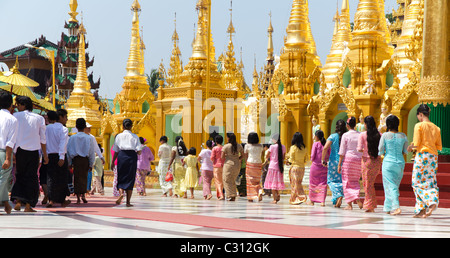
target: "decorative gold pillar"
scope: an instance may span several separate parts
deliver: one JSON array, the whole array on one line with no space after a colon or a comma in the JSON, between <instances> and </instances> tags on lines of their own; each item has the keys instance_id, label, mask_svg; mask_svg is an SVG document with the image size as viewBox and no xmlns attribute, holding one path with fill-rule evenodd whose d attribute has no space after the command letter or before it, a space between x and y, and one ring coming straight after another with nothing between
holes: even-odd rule
<instances>
[{"instance_id":1,"label":"decorative gold pillar","mask_svg":"<svg viewBox=\"0 0 450 258\"><path fill-rule=\"evenodd\" d=\"M419 102L432 103L436 106L439 104L447 105L450 101L450 19L449 15L450 11L450 2L447 0L429 0L425 2L423 54L422 79L418 89Z\"/></svg>"}]
</instances>

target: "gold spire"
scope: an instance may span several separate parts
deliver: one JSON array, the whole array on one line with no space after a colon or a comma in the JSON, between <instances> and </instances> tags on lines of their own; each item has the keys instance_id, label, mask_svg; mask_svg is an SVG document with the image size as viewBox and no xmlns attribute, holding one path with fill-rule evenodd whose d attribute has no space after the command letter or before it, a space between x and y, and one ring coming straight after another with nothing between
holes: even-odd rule
<instances>
[{"instance_id":1,"label":"gold spire","mask_svg":"<svg viewBox=\"0 0 450 258\"><path fill-rule=\"evenodd\" d=\"M69 19L69 23L70 22L78 23L78 20L76 18L78 14L77 9L78 5L77 0L71 0L69 6L70 6L70 10L69 15L72 17Z\"/></svg>"},{"instance_id":2,"label":"gold spire","mask_svg":"<svg viewBox=\"0 0 450 258\"><path fill-rule=\"evenodd\" d=\"M138 0L135 0L133 4L131 9L133 12L132 30L132 34L129 55L126 69L127 71L127 76L144 76L144 66L142 54L141 49L141 39L140 35L139 16L141 10Z\"/></svg>"},{"instance_id":3,"label":"gold spire","mask_svg":"<svg viewBox=\"0 0 450 258\"><path fill-rule=\"evenodd\" d=\"M402 27L402 32L400 37L397 41L397 47L394 52L394 57L397 57L399 62L399 74L397 75L400 80L399 87L402 88L409 81L408 74L411 68L415 61L408 58L406 53L409 46L413 39L414 35L414 31L418 22L418 19L421 12L421 0L413 0L407 7L405 14L405 18Z\"/></svg>"},{"instance_id":4,"label":"gold spire","mask_svg":"<svg viewBox=\"0 0 450 258\"><path fill-rule=\"evenodd\" d=\"M91 87L90 83L88 79L86 67L85 44L85 38L86 30L83 24L84 23L81 23L78 31L79 33L79 39L78 60L77 75L76 79L74 83L74 88L72 94L90 94Z\"/></svg>"},{"instance_id":5,"label":"gold spire","mask_svg":"<svg viewBox=\"0 0 450 258\"><path fill-rule=\"evenodd\" d=\"M380 20L381 14L380 16L379 0L360 0L357 9L355 16L353 36L354 36L354 39L361 38L375 40L381 37L385 34L385 31Z\"/></svg>"},{"instance_id":6,"label":"gold spire","mask_svg":"<svg viewBox=\"0 0 450 258\"><path fill-rule=\"evenodd\" d=\"M226 89L237 89L241 87L238 84L238 67L236 61L233 40L233 34L236 32L232 21L232 2L231 0L230 17L230 23L227 32L230 36L226 54L225 52L223 79L224 84Z\"/></svg>"},{"instance_id":7,"label":"gold spire","mask_svg":"<svg viewBox=\"0 0 450 258\"><path fill-rule=\"evenodd\" d=\"M91 91L91 84L88 78L86 68L85 38L86 30L82 22L78 31L79 35L78 62L77 75L72 93L67 101L68 119L67 127L71 128L75 127L75 121L79 118L83 118L91 124L94 128L92 134L97 135L100 125L101 115L99 111L99 105Z\"/></svg>"},{"instance_id":8,"label":"gold spire","mask_svg":"<svg viewBox=\"0 0 450 258\"><path fill-rule=\"evenodd\" d=\"M391 34L389 29L387 25L386 19L385 8L385 0L379 0L379 7L380 23L381 29L384 31L383 36L387 44L391 44Z\"/></svg>"},{"instance_id":9,"label":"gold spire","mask_svg":"<svg viewBox=\"0 0 450 258\"><path fill-rule=\"evenodd\" d=\"M287 28L287 36L285 46L285 50L288 50L302 48L306 48L308 44L308 23L307 0L293 0L293 2L291 14L288 27Z\"/></svg>"},{"instance_id":10,"label":"gold spire","mask_svg":"<svg viewBox=\"0 0 450 258\"><path fill-rule=\"evenodd\" d=\"M181 52L179 48L179 36L176 29L176 12L175 14L175 27L174 32L172 38L173 43L173 47L172 54L170 60L170 66L168 72L168 76L167 80L166 80L170 88L171 87L177 87L181 84L181 80L180 76L183 71L181 60Z\"/></svg>"},{"instance_id":11,"label":"gold spire","mask_svg":"<svg viewBox=\"0 0 450 258\"><path fill-rule=\"evenodd\" d=\"M337 32L333 36L331 49L329 54L327 57L326 63L323 68L323 72L326 84L333 84L335 80L336 74L342 65L344 52L348 45L351 41L350 13L348 2L348 0L343 0L341 11L341 13L339 16L339 11L337 11L338 19L334 18L336 24L339 23Z\"/></svg>"},{"instance_id":12,"label":"gold spire","mask_svg":"<svg viewBox=\"0 0 450 258\"><path fill-rule=\"evenodd\" d=\"M208 34L207 24L208 20L208 5L205 0L199 0L196 5L196 9L198 13L196 36L192 45L192 54L187 65L185 66L182 74L181 75L181 87L187 86L192 87L202 87L207 82L208 58L207 50L208 46L207 42ZM215 59L214 54L214 49L212 39L210 36L211 49L210 54L211 54L210 71L210 82L211 88L221 88L220 81L221 75L217 70L216 64L212 61Z\"/></svg>"},{"instance_id":13,"label":"gold spire","mask_svg":"<svg viewBox=\"0 0 450 258\"><path fill-rule=\"evenodd\" d=\"M145 69L143 57L143 51L141 41L139 21L139 15L141 11L141 7L138 0L135 0L131 7L133 13L131 41L130 46L129 55L126 67L127 72L122 87L122 91L116 96L115 103L119 101L120 110L120 114L114 115L120 120L126 117L132 119L133 121L137 121L143 117L142 110L142 105L146 100L151 106L153 102L153 97L149 90L149 86L145 74Z\"/></svg>"},{"instance_id":14,"label":"gold spire","mask_svg":"<svg viewBox=\"0 0 450 258\"><path fill-rule=\"evenodd\" d=\"M269 15L270 17L270 21L268 29L268 45L267 49L268 55L267 60L273 60L274 58L274 52L273 35L274 29L272 25L272 15L271 11Z\"/></svg>"}]
</instances>

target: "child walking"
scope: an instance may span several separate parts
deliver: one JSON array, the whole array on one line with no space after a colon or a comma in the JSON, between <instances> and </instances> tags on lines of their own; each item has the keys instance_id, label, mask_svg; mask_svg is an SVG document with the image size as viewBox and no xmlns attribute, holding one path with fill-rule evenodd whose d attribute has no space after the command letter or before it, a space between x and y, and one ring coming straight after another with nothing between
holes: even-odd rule
<instances>
[{"instance_id":1,"label":"child walking","mask_svg":"<svg viewBox=\"0 0 450 258\"><path fill-rule=\"evenodd\" d=\"M190 199L194 199L194 188L198 186L199 170L198 164L198 160L196 156L196 148L192 147L188 152L188 156L183 159L183 166L187 166L187 168L184 182L185 184L186 189L190 191L191 195ZM187 194L186 197L187 199Z\"/></svg>"},{"instance_id":2,"label":"child walking","mask_svg":"<svg viewBox=\"0 0 450 258\"><path fill-rule=\"evenodd\" d=\"M213 143L210 139L206 143L207 148L202 150L199 155L198 159L201 164L201 171L203 186L203 195L206 200L210 200L212 198L211 189L211 183L214 176L213 169L213 162L211 161L211 157L213 145Z\"/></svg>"},{"instance_id":3,"label":"child walking","mask_svg":"<svg viewBox=\"0 0 450 258\"><path fill-rule=\"evenodd\" d=\"M94 162L93 173L93 186L91 192L89 193L93 196L96 191L102 195L104 195L104 190L101 181L101 179L103 175L104 170L103 163L101 159L97 154ZM99 149L100 147L101 152L103 152L103 148L102 150L100 143L99 145Z\"/></svg>"}]
</instances>

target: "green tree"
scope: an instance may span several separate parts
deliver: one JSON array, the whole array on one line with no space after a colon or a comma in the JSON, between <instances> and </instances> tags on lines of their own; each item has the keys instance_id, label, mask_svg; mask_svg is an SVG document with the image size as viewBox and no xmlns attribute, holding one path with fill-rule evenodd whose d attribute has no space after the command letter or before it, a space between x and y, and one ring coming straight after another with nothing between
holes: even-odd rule
<instances>
[{"instance_id":1,"label":"green tree","mask_svg":"<svg viewBox=\"0 0 450 258\"><path fill-rule=\"evenodd\" d=\"M158 91L157 91L159 87L159 80L161 79L160 74L157 69L152 69L150 73L151 74L146 74L150 92L154 95L155 99L159 98L158 97Z\"/></svg>"}]
</instances>

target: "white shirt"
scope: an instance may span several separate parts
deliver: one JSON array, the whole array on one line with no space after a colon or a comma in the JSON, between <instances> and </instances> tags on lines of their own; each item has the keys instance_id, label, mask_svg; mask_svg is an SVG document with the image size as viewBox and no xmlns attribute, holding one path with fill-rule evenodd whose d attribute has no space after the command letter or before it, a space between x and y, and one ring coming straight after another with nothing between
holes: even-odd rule
<instances>
[{"instance_id":1,"label":"white shirt","mask_svg":"<svg viewBox=\"0 0 450 258\"><path fill-rule=\"evenodd\" d=\"M46 146L48 155L49 154L59 154L59 158L60 160L64 160L65 159L65 155L67 152L67 144L69 139L68 134L68 129L60 123L58 122L57 122L53 124L49 124L46 129L46 136L47 142Z\"/></svg>"},{"instance_id":2,"label":"white shirt","mask_svg":"<svg viewBox=\"0 0 450 258\"><path fill-rule=\"evenodd\" d=\"M159 147L158 156L161 159L159 160L170 161L171 157L172 148L166 142Z\"/></svg>"},{"instance_id":3,"label":"white shirt","mask_svg":"<svg viewBox=\"0 0 450 258\"><path fill-rule=\"evenodd\" d=\"M70 137L67 146L68 161L70 166L72 163L72 159L76 157L77 156L83 157L87 157L89 158L90 166L91 168L94 164L95 160L95 145L92 140L91 136L83 132L80 132Z\"/></svg>"},{"instance_id":4,"label":"white shirt","mask_svg":"<svg viewBox=\"0 0 450 258\"><path fill-rule=\"evenodd\" d=\"M14 113L14 116L17 120L19 125L18 130L16 143L14 151L16 152L19 147L24 150L29 151L37 151L41 149L41 144L46 144L46 137L45 133L46 129L45 121L44 117L29 111L25 110L26 111L18 112Z\"/></svg>"},{"instance_id":5,"label":"white shirt","mask_svg":"<svg viewBox=\"0 0 450 258\"><path fill-rule=\"evenodd\" d=\"M118 152L122 150L135 150L136 152L140 151L144 148L143 147L138 136L130 131L128 130L124 130L123 132L117 135L113 148L113 152Z\"/></svg>"},{"instance_id":6,"label":"white shirt","mask_svg":"<svg viewBox=\"0 0 450 258\"><path fill-rule=\"evenodd\" d=\"M14 149L16 143L18 127L18 122L16 118L7 110L6 109L2 109L1 111L0 109L0 149L5 150L7 146L13 149Z\"/></svg>"},{"instance_id":7,"label":"white shirt","mask_svg":"<svg viewBox=\"0 0 450 258\"><path fill-rule=\"evenodd\" d=\"M262 157L261 157L263 150L263 146L260 144L246 144L244 149L244 153L248 153L248 157L247 162L250 163L257 164L261 164L262 162Z\"/></svg>"},{"instance_id":8,"label":"white shirt","mask_svg":"<svg viewBox=\"0 0 450 258\"><path fill-rule=\"evenodd\" d=\"M99 146L98 145L97 141L94 135L90 134L89 134L91 137L93 142L95 154L101 159L103 159L104 158L101 151Z\"/></svg>"}]
</instances>

